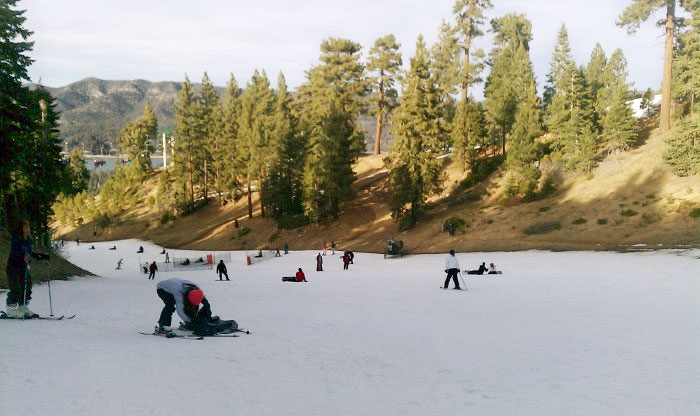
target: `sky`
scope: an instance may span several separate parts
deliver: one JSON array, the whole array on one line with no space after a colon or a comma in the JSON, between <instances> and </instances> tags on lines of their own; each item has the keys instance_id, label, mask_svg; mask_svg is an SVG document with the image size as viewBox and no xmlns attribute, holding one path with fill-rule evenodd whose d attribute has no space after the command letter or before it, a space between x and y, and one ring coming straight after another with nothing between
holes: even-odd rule
<instances>
[{"instance_id":1,"label":"sky","mask_svg":"<svg viewBox=\"0 0 700 416\"><path fill-rule=\"evenodd\" d=\"M400 44L405 68L414 52L417 36L422 34L429 46L436 41L439 26L442 21L454 22L452 11L453 0L259 0L255 2L239 0L19 0L17 7L26 10L25 27L33 32L34 48L30 55L35 61L29 69L30 80L56 88L89 77L113 80L144 79L151 81L183 81L186 73L193 82L199 82L205 70L216 86L225 86L232 72L242 87L248 82L255 69L264 69L275 86L278 73L283 72L288 84L293 90L305 81L305 71L318 62L321 41L331 36L348 38L363 45L363 58L377 38L393 32ZM608 57L617 48L622 48L628 61L629 79L637 89L659 89L662 75L663 33L654 23L661 13L642 25L636 35L629 36L625 30L616 26L615 21L630 0L493 0L494 8L486 12L489 19L513 12L524 14L533 24L532 58L541 94L559 27L563 22L567 27L573 56L578 64L586 64L596 42L600 42ZM491 50L491 35L475 40L475 47ZM474 88L475 97L482 98L483 84Z\"/></svg>"}]
</instances>

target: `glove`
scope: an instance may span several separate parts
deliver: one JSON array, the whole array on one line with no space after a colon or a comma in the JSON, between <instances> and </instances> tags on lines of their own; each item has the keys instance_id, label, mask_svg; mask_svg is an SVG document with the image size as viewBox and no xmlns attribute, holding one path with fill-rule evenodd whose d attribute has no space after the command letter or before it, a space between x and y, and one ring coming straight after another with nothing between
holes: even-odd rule
<instances>
[{"instance_id":1,"label":"glove","mask_svg":"<svg viewBox=\"0 0 700 416\"><path fill-rule=\"evenodd\" d=\"M447 273L450 271L447 269L444 270L446 274Z\"/></svg>"}]
</instances>

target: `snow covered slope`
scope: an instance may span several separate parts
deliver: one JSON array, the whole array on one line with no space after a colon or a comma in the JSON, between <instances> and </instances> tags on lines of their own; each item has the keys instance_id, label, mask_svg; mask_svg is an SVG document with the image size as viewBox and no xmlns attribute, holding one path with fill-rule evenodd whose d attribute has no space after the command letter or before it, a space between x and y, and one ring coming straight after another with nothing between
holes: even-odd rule
<instances>
[{"instance_id":1,"label":"snow covered slope","mask_svg":"<svg viewBox=\"0 0 700 416\"><path fill-rule=\"evenodd\" d=\"M468 291L440 290L444 277L444 255L420 255L386 260L380 255L356 253L355 264L343 272L340 256L324 256L324 272L315 272L315 252L296 252L253 266L244 266L244 253L234 252L228 268L232 282L218 282L213 270L157 274L155 283L138 271L138 262L163 261L159 247L135 240L95 243L96 250L72 243L66 247L71 262L102 277L51 283L54 313L79 314L70 321L0 321L0 415L307 415L700 415L700 281L696 251L666 251L622 254L607 252L525 252L457 254L463 269L476 268L481 261L492 262L505 274L495 277L465 275ZM189 278L201 286L211 303L214 313L252 331L253 335L196 341L143 336L137 333L153 329L163 304L154 292L156 282L169 277ZM47 285L36 285L32 310L49 314ZM280 276L293 274L299 266L303 268L310 283L283 283ZM172 250L170 256L191 257L207 253ZM114 270L119 257L124 259L123 270ZM145 254L135 254L139 244L145 247Z\"/></svg>"}]
</instances>

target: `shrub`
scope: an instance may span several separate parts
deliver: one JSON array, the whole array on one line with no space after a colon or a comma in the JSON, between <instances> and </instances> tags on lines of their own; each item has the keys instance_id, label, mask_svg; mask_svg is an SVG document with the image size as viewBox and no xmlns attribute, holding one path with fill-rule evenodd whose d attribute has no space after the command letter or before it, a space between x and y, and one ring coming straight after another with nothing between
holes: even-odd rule
<instances>
[{"instance_id":1,"label":"shrub","mask_svg":"<svg viewBox=\"0 0 700 416\"><path fill-rule=\"evenodd\" d=\"M160 222L161 224L165 224L169 221L171 220L170 215L168 212L164 212L161 216L160 218Z\"/></svg>"},{"instance_id":2,"label":"shrub","mask_svg":"<svg viewBox=\"0 0 700 416\"><path fill-rule=\"evenodd\" d=\"M250 233L251 229L244 226L241 226L238 231L238 237L240 238Z\"/></svg>"},{"instance_id":3,"label":"shrub","mask_svg":"<svg viewBox=\"0 0 700 416\"><path fill-rule=\"evenodd\" d=\"M577 225L583 224L587 222L587 219L586 219L582 217L573 221L572 224Z\"/></svg>"},{"instance_id":4,"label":"shrub","mask_svg":"<svg viewBox=\"0 0 700 416\"><path fill-rule=\"evenodd\" d=\"M655 194L651 193L649 194L647 194L646 197L648 199L654 199L656 198Z\"/></svg>"},{"instance_id":5,"label":"shrub","mask_svg":"<svg viewBox=\"0 0 700 416\"><path fill-rule=\"evenodd\" d=\"M689 212L689 216L693 218L699 218L700 216L700 208L694 208Z\"/></svg>"},{"instance_id":6,"label":"shrub","mask_svg":"<svg viewBox=\"0 0 700 416\"><path fill-rule=\"evenodd\" d=\"M153 208L155 204L156 201L153 195L151 195L146 199L146 203L149 208Z\"/></svg>"},{"instance_id":7,"label":"shrub","mask_svg":"<svg viewBox=\"0 0 700 416\"><path fill-rule=\"evenodd\" d=\"M625 209L627 210L622 210L620 213L620 215L628 217L630 217L638 215L638 212L632 209Z\"/></svg>"},{"instance_id":8,"label":"shrub","mask_svg":"<svg viewBox=\"0 0 700 416\"><path fill-rule=\"evenodd\" d=\"M529 235L536 234L543 234L548 233L552 231L559 230L562 228L560 223L555 221L551 221L549 222L542 222L533 224L527 227L522 233Z\"/></svg>"},{"instance_id":9,"label":"shrub","mask_svg":"<svg viewBox=\"0 0 700 416\"><path fill-rule=\"evenodd\" d=\"M268 241L269 243L273 243L279 238L280 234L279 232L275 232L269 237Z\"/></svg>"},{"instance_id":10,"label":"shrub","mask_svg":"<svg viewBox=\"0 0 700 416\"><path fill-rule=\"evenodd\" d=\"M605 218L598 218L597 220L597 224L600 225L604 225L608 223L608 220Z\"/></svg>"},{"instance_id":11,"label":"shrub","mask_svg":"<svg viewBox=\"0 0 700 416\"><path fill-rule=\"evenodd\" d=\"M106 213L101 213L101 214L97 216L95 220L98 226L104 229L105 228L111 225L113 221L111 217Z\"/></svg>"},{"instance_id":12,"label":"shrub","mask_svg":"<svg viewBox=\"0 0 700 416\"><path fill-rule=\"evenodd\" d=\"M654 223L660 220L661 219L661 215L655 212L651 212L649 213L643 213L640 219L640 224L644 226L647 225Z\"/></svg>"},{"instance_id":13,"label":"shrub","mask_svg":"<svg viewBox=\"0 0 700 416\"><path fill-rule=\"evenodd\" d=\"M302 214L298 214L296 215L291 215L280 217L276 219L278 228L281 229L295 229L309 224L309 218Z\"/></svg>"},{"instance_id":14,"label":"shrub","mask_svg":"<svg viewBox=\"0 0 700 416\"><path fill-rule=\"evenodd\" d=\"M458 232L463 233L465 228L468 227L467 221L457 216L453 216L444 221L443 225L442 230L448 232L451 236Z\"/></svg>"}]
</instances>

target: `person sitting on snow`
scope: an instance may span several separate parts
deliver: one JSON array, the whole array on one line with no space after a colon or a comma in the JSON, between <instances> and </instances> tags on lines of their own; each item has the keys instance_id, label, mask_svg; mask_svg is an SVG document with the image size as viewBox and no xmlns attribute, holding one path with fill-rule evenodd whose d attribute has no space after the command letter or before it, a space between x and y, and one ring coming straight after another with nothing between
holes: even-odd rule
<instances>
[{"instance_id":1,"label":"person sitting on snow","mask_svg":"<svg viewBox=\"0 0 700 416\"><path fill-rule=\"evenodd\" d=\"M305 275L301 268L298 268L298 270L295 275L297 283L298 282L307 282Z\"/></svg>"},{"instance_id":2,"label":"person sitting on snow","mask_svg":"<svg viewBox=\"0 0 700 416\"><path fill-rule=\"evenodd\" d=\"M176 278L171 278L157 283L157 295L164 303L158 322L157 332L162 333L167 333L172 332L171 323L173 312L177 311L184 324L185 328L193 330L198 334L204 334L213 335L216 331L216 325L212 325L209 321L211 317L211 312L210 305L201 289L195 284L190 281ZM200 303L202 306L200 310Z\"/></svg>"},{"instance_id":3,"label":"person sitting on snow","mask_svg":"<svg viewBox=\"0 0 700 416\"><path fill-rule=\"evenodd\" d=\"M112 246L114 247L109 248L109 250L116 250L116 246Z\"/></svg>"},{"instance_id":4,"label":"person sitting on snow","mask_svg":"<svg viewBox=\"0 0 700 416\"><path fill-rule=\"evenodd\" d=\"M141 246L139 246L139 248L137 252L138 253L144 253L144 248Z\"/></svg>"},{"instance_id":5,"label":"person sitting on snow","mask_svg":"<svg viewBox=\"0 0 700 416\"><path fill-rule=\"evenodd\" d=\"M94 250L95 248L94 244L93 246L92 244L90 248L89 246L89 250Z\"/></svg>"},{"instance_id":6,"label":"person sitting on snow","mask_svg":"<svg viewBox=\"0 0 700 416\"><path fill-rule=\"evenodd\" d=\"M500 274L499 271L497 271L495 266L494 263L490 263L490 267L488 271L488 274Z\"/></svg>"},{"instance_id":7,"label":"person sitting on snow","mask_svg":"<svg viewBox=\"0 0 700 416\"><path fill-rule=\"evenodd\" d=\"M166 252L165 248L164 247L160 254L165 254Z\"/></svg>"},{"instance_id":8,"label":"person sitting on snow","mask_svg":"<svg viewBox=\"0 0 700 416\"><path fill-rule=\"evenodd\" d=\"M184 262L181 264L186 266L190 264L190 261L187 257Z\"/></svg>"}]
</instances>

